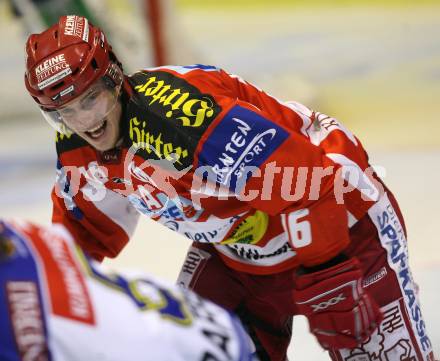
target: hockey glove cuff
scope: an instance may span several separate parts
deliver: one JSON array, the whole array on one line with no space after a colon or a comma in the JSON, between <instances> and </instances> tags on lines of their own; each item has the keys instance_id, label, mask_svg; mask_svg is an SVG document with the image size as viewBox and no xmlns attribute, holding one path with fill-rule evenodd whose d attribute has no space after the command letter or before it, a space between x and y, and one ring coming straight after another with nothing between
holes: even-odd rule
<instances>
[{"instance_id":1,"label":"hockey glove cuff","mask_svg":"<svg viewBox=\"0 0 440 361\"><path fill-rule=\"evenodd\" d=\"M300 276L296 280L297 284L294 296L299 313L306 316L309 322L311 332L315 335L318 341L324 349L354 348L367 339L379 325L383 317L377 304L362 287L362 273L359 262L355 257L346 261L324 270Z\"/></svg>"}]
</instances>

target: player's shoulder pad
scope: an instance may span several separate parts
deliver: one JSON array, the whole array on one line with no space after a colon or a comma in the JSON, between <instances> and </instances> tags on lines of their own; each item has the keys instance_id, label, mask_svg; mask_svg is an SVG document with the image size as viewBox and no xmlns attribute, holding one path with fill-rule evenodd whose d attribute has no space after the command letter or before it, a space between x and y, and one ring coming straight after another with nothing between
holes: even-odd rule
<instances>
[{"instance_id":1,"label":"player's shoulder pad","mask_svg":"<svg viewBox=\"0 0 440 361\"><path fill-rule=\"evenodd\" d=\"M158 71L176 73L180 75L184 75L193 72L197 70L205 72L220 72L222 69L212 65L196 64L190 65L167 65L158 67L146 68L137 73L148 72L154 72Z\"/></svg>"},{"instance_id":2,"label":"player's shoulder pad","mask_svg":"<svg viewBox=\"0 0 440 361\"><path fill-rule=\"evenodd\" d=\"M130 97L125 113L124 125L127 129L128 138L135 144L147 144L155 147L155 153L146 148L143 157L150 159L167 159L169 154L174 153L180 154L181 165L178 161L177 164L179 171L192 164L194 154L199 142L210 125L222 111L221 105L217 102L213 95L207 92L203 92L187 79L181 77L177 74L163 68L155 68L155 71L150 69L138 72L128 77L128 81L132 89L133 93Z\"/></svg>"}]
</instances>

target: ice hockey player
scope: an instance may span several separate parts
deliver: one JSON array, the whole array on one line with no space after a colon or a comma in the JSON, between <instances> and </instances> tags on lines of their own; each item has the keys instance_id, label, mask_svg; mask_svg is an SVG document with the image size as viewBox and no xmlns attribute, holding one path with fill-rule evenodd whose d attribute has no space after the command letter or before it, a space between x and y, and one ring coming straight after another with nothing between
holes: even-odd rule
<instances>
[{"instance_id":1,"label":"ice hockey player","mask_svg":"<svg viewBox=\"0 0 440 361\"><path fill-rule=\"evenodd\" d=\"M164 66L140 71L130 76L123 75L121 66L102 32L82 17L66 16L43 33L32 35L26 43L26 87L48 121L57 129L58 177L52 196L54 205L53 222L64 224L78 240L81 246L97 259L117 256L134 231L138 218L134 209L194 241L181 271L178 282L238 314L247 326L261 359L284 360L290 340L293 315L303 314L308 318L311 332L334 360L433 360L432 347L420 309L417 293L408 262L405 226L396 201L371 168L361 142L337 120L295 102L282 102L240 78L214 66Z\"/></svg>"},{"instance_id":2,"label":"ice hockey player","mask_svg":"<svg viewBox=\"0 0 440 361\"><path fill-rule=\"evenodd\" d=\"M221 360L252 360L251 342L236 316L190 291L174 285L169 285L151 276L142 273L127 275L110 273L95 261L88 258L76 245L68 231L61 225L45 227L20 220L0 222L0 317L2 324L0 331L0 359L6 361L11 360L110 360L176 360L180 361Z\"/></svg>"}]
</instances>

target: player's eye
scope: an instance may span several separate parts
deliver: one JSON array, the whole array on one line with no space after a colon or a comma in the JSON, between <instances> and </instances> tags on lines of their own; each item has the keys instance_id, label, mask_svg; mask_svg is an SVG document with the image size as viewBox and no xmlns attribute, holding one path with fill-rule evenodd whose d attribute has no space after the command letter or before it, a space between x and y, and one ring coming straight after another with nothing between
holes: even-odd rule
<instances>
[{"instance_id":1,"label":"player's eye","mask_svg":"<svg viewBox=\"0 0 440 361\"><path fill-rule=\"evenodd\" d=\"M70 118L74 116L75 112L74 110L69 108L64 108L66 109L62 109L58 110L58 112L62 119L63 118Z\"/></svg>"},{"instance_id":2,"label":"player's eye","mask_svg":"<svg viewBox=\"0 0 440 361\"><path fill-rule=\"evenodd\" d=\"M95 105L100 94L98 91L92 91L86 98L85 97L81 103L82 108L88 110L90 110Z\"/></svg>"}]
</instances>

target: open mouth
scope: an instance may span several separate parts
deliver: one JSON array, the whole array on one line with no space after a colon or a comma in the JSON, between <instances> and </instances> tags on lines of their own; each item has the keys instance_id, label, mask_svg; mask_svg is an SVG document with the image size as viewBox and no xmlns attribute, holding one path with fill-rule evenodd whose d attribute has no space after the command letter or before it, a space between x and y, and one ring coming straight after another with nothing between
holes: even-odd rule
<instances>
[{"instance_id":1,"label":"open mouth","mask_svg":"<svg viewBox=\"0 0 440 361\"><path fill-rule=\"evenodd\" d=\"M95 127L85 132L89 137L93 139L97 139L103 135L106 129L107 124L107 120L103 120L102 122Z\"/></svg>"}]
</instances>

